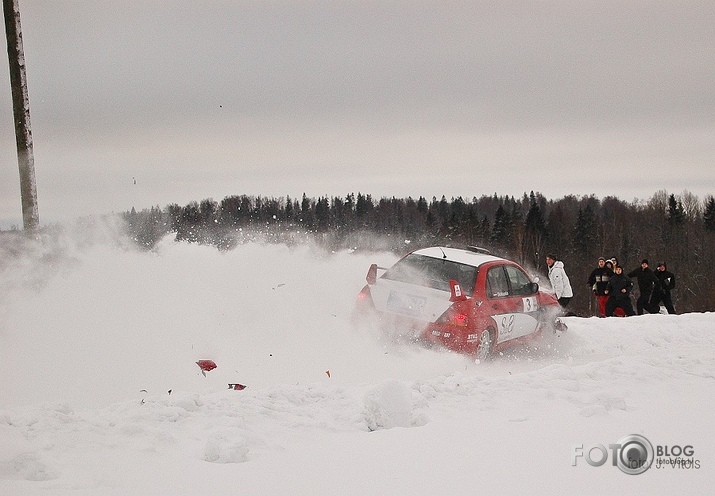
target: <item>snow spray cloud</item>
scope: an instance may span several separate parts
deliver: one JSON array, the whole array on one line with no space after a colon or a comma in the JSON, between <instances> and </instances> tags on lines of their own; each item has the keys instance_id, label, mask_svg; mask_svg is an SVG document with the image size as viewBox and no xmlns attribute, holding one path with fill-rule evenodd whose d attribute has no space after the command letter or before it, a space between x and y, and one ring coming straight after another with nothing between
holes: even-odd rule
<instances>
[{"instance_id":1,"label":"snow spray cloud","mask_svg":"<svg viewBox=\"0 0 715 496\"><path fill-rule=\"evenodd\" d=\"M123 251L136 249L125 233L125 224L119 216L110 215L106 216L82 218L72 223L60 224L44 227L33 233L21 231L0 231L0 288L5 295L22 289L40 289L57 274L76 266L86 251L99 246L110 247Z\"/></svg>"}]
</instances>

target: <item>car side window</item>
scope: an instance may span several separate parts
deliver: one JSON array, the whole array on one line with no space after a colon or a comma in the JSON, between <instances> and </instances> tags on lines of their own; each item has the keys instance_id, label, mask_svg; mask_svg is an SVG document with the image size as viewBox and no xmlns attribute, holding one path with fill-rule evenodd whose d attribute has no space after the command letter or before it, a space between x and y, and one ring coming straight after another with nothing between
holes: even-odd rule
<instances>
[{"instance_id":1,"label":"car side window","mask_svg":"<svg viewBox=\"0 0 715 496\"><path fill-rule=\"evenodd\" d=\"M490 268L487 274L487 295L491 298L509 296L509 289L507 277L502 266L496 266L491 268Z\"/></svg>"},{"instance_id":2,"label":"car side window","mask_svg":"<svg viewBox=\"0 0 715 496\"><path fill-rule=\"evenodd\" d=\"M510 287L510 294L515 295L527 295L531 294L530 286L531 282L525 273L515 266L507 265L505 268L508 276Z\"/></svg>"}]
</instances>

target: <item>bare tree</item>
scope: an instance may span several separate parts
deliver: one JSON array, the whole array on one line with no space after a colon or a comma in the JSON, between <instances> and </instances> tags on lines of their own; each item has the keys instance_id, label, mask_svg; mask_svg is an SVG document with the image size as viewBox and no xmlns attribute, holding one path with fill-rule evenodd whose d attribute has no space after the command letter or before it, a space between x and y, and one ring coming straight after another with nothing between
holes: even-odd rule
<instances>
[{"instance_id":1,"label":"bare tree","mask_svg":"<svg viewBox=\"0 0 715 496\"><path fill-rule=\"evenodd\" d=\"M701 217L702 213L702 208L700 199L695 195L686 189L681 195L681 199L685 215L688 221L697 221Z\"/></svg>"}]
</instances>

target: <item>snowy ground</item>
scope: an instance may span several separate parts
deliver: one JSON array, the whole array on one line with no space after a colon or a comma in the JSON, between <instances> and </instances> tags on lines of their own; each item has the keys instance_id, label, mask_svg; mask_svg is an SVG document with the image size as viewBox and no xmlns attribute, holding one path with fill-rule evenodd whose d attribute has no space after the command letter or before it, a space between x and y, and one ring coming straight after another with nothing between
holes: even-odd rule
<instances>
[{"instance_id":1,"label":"snowy ground","mask_svg":"<svg viewBox=\"0 0 715 496\"><path fill-rule=\"evenodd\" d=\"M386 265L396 260L392 254L326 253L309 246L289 247L251 243L222 254L212 248L164 241L153 253L138 252L119 240L112 228L77 226L22 246L10 236L0 239L0 495L50 495L419 494L674 494L710 494L715 483L715 314L651 315L622 319L568 318L569 332L482 364L453 353L394 343L368 332L356 332L349 323L353 303L371 261ZM663 465L663 455L642 475L628 475L612 464L610 445L633 433L648 438L655 450L691 447L680 458L692 467ZM609 455L603 466L592 466L575 453L579 446L598 462L601 444ZM195 361L213 359L218 367L203 376ZM228 390L229 382L247 385L243 391Z\"/></svg>"}]
</instances>

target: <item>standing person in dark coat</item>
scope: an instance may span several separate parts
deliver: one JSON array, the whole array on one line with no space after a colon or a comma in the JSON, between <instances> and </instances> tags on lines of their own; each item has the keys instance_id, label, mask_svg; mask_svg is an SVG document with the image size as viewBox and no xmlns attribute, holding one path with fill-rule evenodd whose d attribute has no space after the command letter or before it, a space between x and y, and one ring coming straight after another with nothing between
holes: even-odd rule
<instances>
[{"instance_id":1,"label":"standing person in dark coat","mask_svg":"<svg viewBox=\"0 0 715 496\"><path fill-rule=\"evenodd\" d=\"M597 299L599 312L600 317L606 316L606 304L609 297L605 292L609 279L615 272L606 266L606 261L604 257L600 257L598 260L598 265L591 273L588 279L587 283L592 290Z\"/></svg>"},{"instance_id":2,"label":"standing person in dark coat","mask_svg":"<svg viewBox=\"0 0 715 496\"><path fill-rule=\"evenodd\" d=\"M665 262L659 262L655 274L660 284L659 291L655 292L652 299L653 305L659 305L661 301L662 301L669 314L674 314L676 313L672 302L671 291L675 286L675 277L673 273L667 270Z\"/></svg>"},{"instance_id":3,"label":"standing person in dark coat","mask_svg":"<svg viewBox=\"0 0 715 496\"><path fill-rule=\"evenodd\" d=\"M615 266L615 271L614 275L610 277L606 287L605 292L609 297L606 306L606 316L613 316L616 309L619 308L623 310L627 316L631 316L635 315L631 301L630 294L633 284L629 277L623 273L623 269L619 266Z\"/></svg>"},{"instance_id":4,"label":"standing person in dark coat","mask_svg":"<svg viewBox=\"0 0 715 496\"><path fill-rule=\"evenodd\" d=\"M648 259L643 259L641 263L641 267L628 273L628 277L633 277L637 278L640 295L636 302L637 315L642 315L645 310L651 313L659 313L659 306L653 304L652 300L653 290L660 288L660 282L651 269L649 269Z\"/></svg>"}]
</instances>

